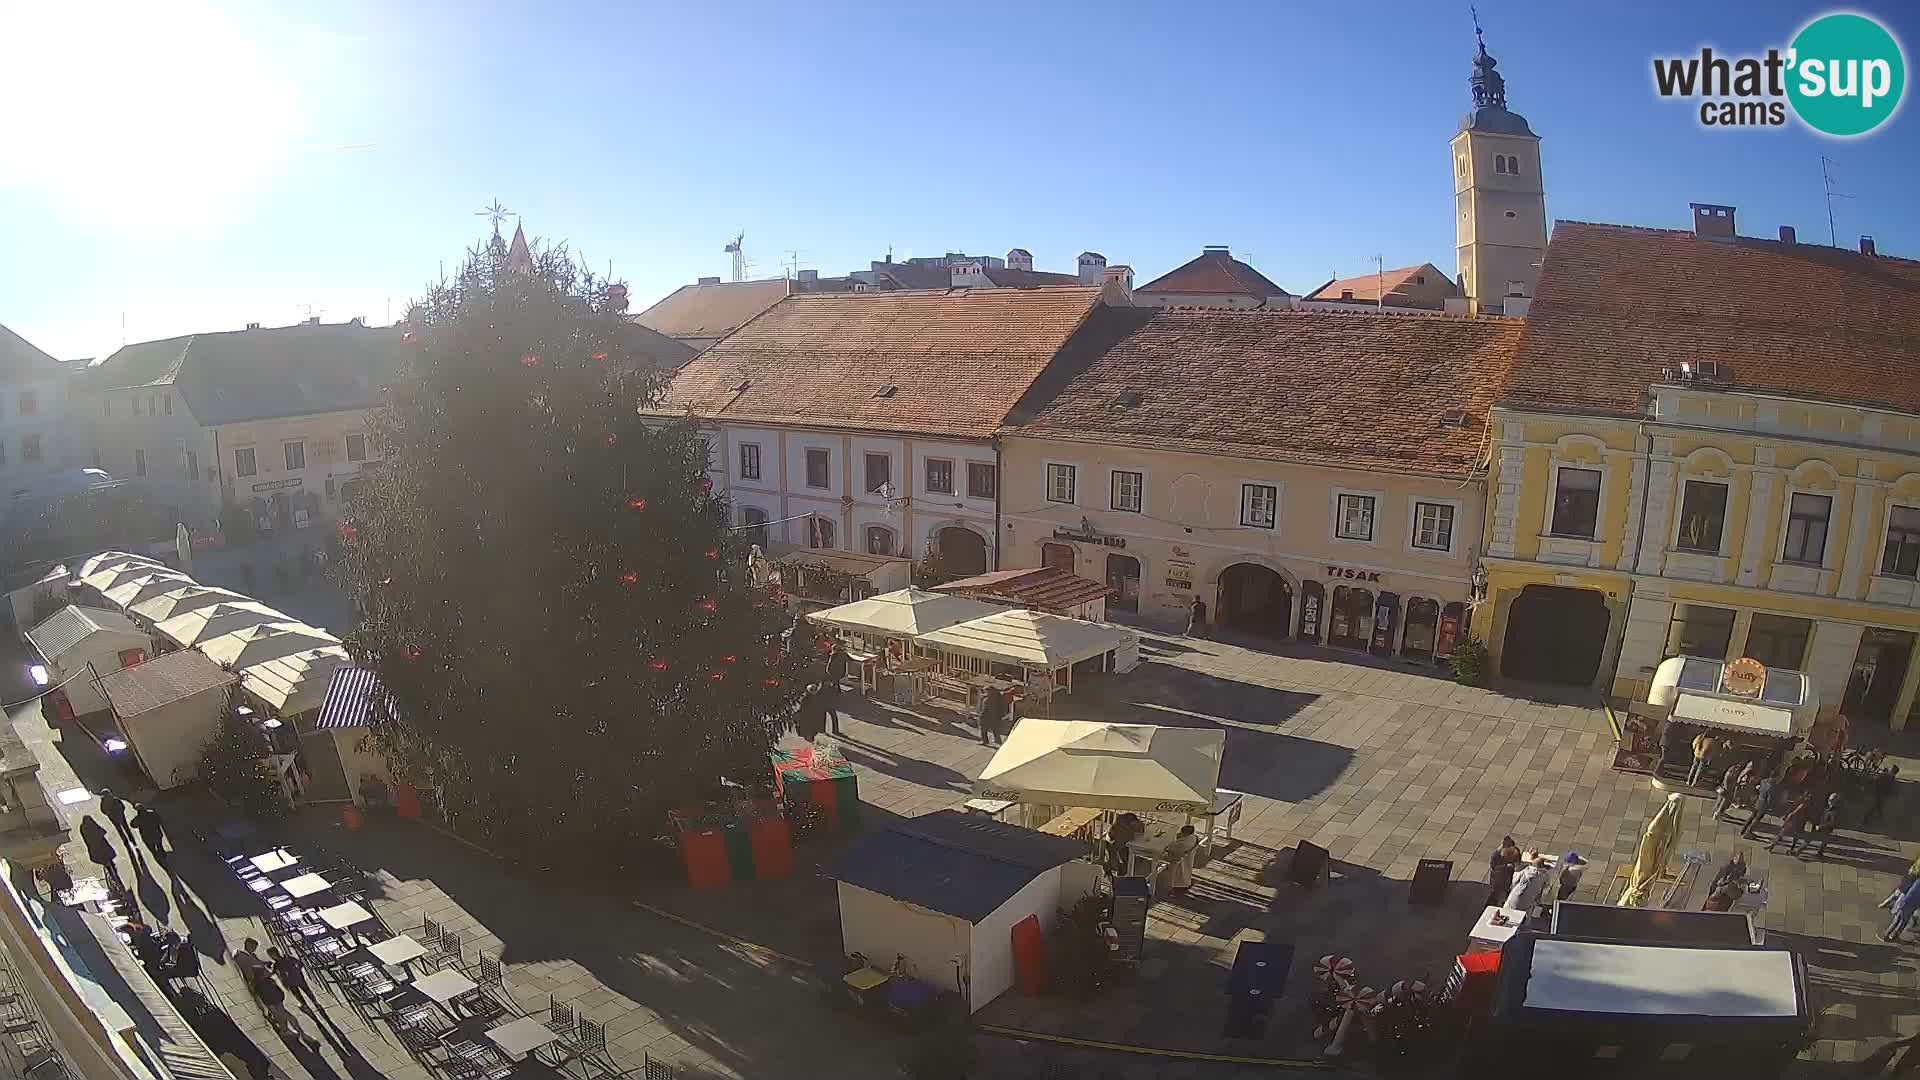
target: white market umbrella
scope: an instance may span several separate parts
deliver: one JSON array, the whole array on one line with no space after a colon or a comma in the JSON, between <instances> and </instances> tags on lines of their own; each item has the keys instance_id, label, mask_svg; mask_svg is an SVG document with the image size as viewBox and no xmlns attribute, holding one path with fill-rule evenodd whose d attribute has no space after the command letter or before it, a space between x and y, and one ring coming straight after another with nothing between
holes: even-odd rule
<instances>
[{"instance_id":1,"label":"white market umbrella","mask_svg":"<svg viewBox=\"0 0 1920 1080\"><path fill-rule=\"evenodd\" d=\"M1002 609L997 606L966 598L908 588L880 594L861 600L809 614L807 618L816 623L841 629L887 636L913 638L954 624L984 617Z\"/></svg>"},{"instance_id":2,"label":"white market umbrella","mask_svg":"<svg viewBox=\"0 0 1920 1080\"><path fill-rule=\"evenodd\" d=\"M338 645L326 645L297 652L246 668L241 673L243 687L284 715L291 716L318 708L323 702L334 672L353 663L346 650Z\"/></svg>"},{"instance_id":3,"label":"white market umbrella","mask_svg":"<svg viewBox=\"0 0 1920 1080\"><path fill-rule=\"evenodd\" d=\"M1053 670L1121 648L1137 635L1127 628L1022 609L997 608L985 616L942 628L924 635L918 642L922 647L1041 670Z\"/></svg>"},{"instance_id":4,"label":"white market umbrella","mask_svg":"<svg viewBox=\"0 0 1920 1080\"><path fill-rule=\"evenodd\" d=\"M169 570L124 578L104 593L105 598L123 610L129 610L133 604L196 584L191 578L184 574Z\"/></svg>"},{"instance_id":5,"label":"white market umbrella","mask_svg":"<svg viewBox=\"0 0 1920 1080\"><path fill-rule=\"evenodd\" d=\"M81 582L102 594L127 578L162 572L171 572L164 565L153 560L140 557L129 556L117 561L108 562L99 566L92 572L81 577Z\"/></svg>"},{"instance_id":6,"label":"white market umbrella","mask_svg":"<svg viewBox=\"0 0 1920 1080\"><path fill-rule=\"evenodd\" d=\"M148 556L144 556L122 551L108 551L92 556L81 563L76 576L83 579L99 570L116 564L130 561L141 562L158 565L160 561Z\"/></svg>"},{"instance_id":7,"label":"white market umbrella","mask_svg":"<svg viewBox=\"0 0 1920 1080\"><path fill-rule=\"evenodd\" d=\"M1224 730L1032 718L1021 719L976 782L976 791L983 796L1039 805L1201 813L1210 809L1216 796L1225 739Z\"/></svg>"},{"instance_id":8,"label":"white market umbrella","mask_svg":"<svg viewBox=\"0 0 1920 1080\"><path fill-rule=\"evenodd\" d=\"M248 626L217 636L203 639L195 646L212 660L239 671L305 650L339 644L339 639L324 630L301 623L289 621L275 621Z\"/></svg>"},{"instance_id":9,"label":"white market umbrella","mask_svg":"<svg viewBox=\"0 0 1920 1080\"><path fill-rule=\"evenodd\" d=\"M130 605L128 610L132 613L157 622L222 602L244 602L251 598L227 589L191 584L140 600Z\"/></svg>"},{"instance_id":10,"label":"white market umbrella","mask_svg":"<svg viewBox=\"0 0 1920 1080\"><path fill-rule=\"evenodd\" d=\"M217 603L159 621L155 626L158 631L182 646L191 646L246 627L271 622L288 622L291 618L283 613L252 600Z\"/></svg>"},{"instance_id":11,"label":"white market umbrella","mask_svg":"<svg viewBox=\"0 0 1920 1080\"><path fill-rule=\"evenodd\" d=\"M1646 826L1628 885L1617 901L1617 907L1645 907L1651 898L1652 892L1665 868L1678 836L1681 824L1682 797L1678 793L1670 795Z\"/></svg>"}]
</instances>

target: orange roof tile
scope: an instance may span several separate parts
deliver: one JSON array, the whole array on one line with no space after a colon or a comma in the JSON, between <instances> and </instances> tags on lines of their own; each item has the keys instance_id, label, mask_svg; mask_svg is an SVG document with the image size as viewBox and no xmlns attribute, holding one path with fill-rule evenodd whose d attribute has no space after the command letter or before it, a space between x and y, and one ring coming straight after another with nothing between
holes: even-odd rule
<instances>
[{"instance_id":1,"label":"orange roof tile","mask_svg":"<svg viewBox=\"0 0 1920 1080\"><path fill-rule=\"evenodd\" d=\"M1486 431L1486 416L1514 358L1522 328L1520 319L1323 311L1272 311L1166 308L1104 311L1017 408L1005 432L1260 459L1457 475L1475 466ZM1448 410L1457 410L1458 425L1442 422Z\"/></svg>"},{"instance_id":2,"label":"orange roof tile","mask_svg":"<svg viewBox=\"0 0 1920 1080\"><path fill-rule=\"evenodd\" d=\"M1418 265L1385 270L1379 273L1331 280L1304 298L1311 301L1339 302L1344 300L1374 302L1384 295L1390 295L1424 271L1436 274L1451 287L1451 279L1430 264ZM1351 297L1343 296L1350 291Z\"/></svg>"},{"instance_id":3,"label":"orange roof tile","mask_svg":"<svg viewBox=\"0 0 1920 1080\"><path fill-rule=\"evenodd\" d=\"M1137 287L1136 292L1154 292L1200 294L1240 294L1265 298L1291 295L1245 262L1235 259L1226 250L1208 249L1194 259L1143 286Z\"/></svg>"},{"instance_id":4,"label":"orange roof tile","mask_svg":"<svg viewBox=\"0 0 1920 1080\"><path fill-rule=\"evenodd\" d=\"M1564 221L1556 226L1529 314L1524 343L1504 400L1512 404L1597 413L1641 415L1643 396L1669 366L1714 361L1726 388L1879 407L1920 414L1920 262L1821 246L1745 238L1717 241L1697 238L1690 232Z\"/></svg>"},{"instance_id":5,"label":"orange roof tile","mask_svg":"<svg viewBox=\"0 0 1920 1080\"><path fill-rule=\"evenodd\" d=\"M1028 289L948 290L794 295L778 304L688 364L674 378L661 402L648 412L659 414L693 413L721 419L973 438L990 438L1013 405L1099 303L1102 289L1089 287Z\"/></svg>"},{"instance_id":6,"label":"orange roof tile","mask_svg":"<svg viewBox=\"0 0 1920 1080\"><path fill-rule=\"evenodd\" d=\"M784 279L685 285L634 317L634 321L661 334L678 338L720 338L735 330L786 296L789 283Z\"/></svg>"}]
</instances>

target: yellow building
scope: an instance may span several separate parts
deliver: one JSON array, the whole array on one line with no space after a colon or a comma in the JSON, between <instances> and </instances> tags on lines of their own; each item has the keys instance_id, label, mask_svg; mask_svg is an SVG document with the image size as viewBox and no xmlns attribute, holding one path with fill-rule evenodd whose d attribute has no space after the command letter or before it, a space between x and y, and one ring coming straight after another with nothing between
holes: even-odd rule
<instances>
[{"instance_id":1,"label":"yellow building","mask_svg":"<svg viewBox=\"0 0 1920 1080\"><path fill-rule=\"evenodd\" d=\"M1512 379L1494 411L1487 530L1487 595L1473 619L1505 677L1593 685L1640 700L1661 658L1682 654L1728 659L1743 655L1812 675L1825 714L1843 709L1857 724L1904 726L1914 708L1920 663L1913 663L1920 614L1920 263L1818 246L1737 236L1732 207L1696 205L1693 232L1562 222L1549 249Z\"/></svg>"},{"instance_id":2,"label":"yellow building","mask_svg":"<svg viewBox=\"0 0 1920 1080\"><path fill-rule=\"evenodd\" d=\"M1108 613L1183 627L1196 598L1206 606L1208 621L1260 636L1308 641L1424 660L1446 655L1462 629L1481 537L1480 472L1488 409L1519 344L1519 319L1345 311L1176 309L1103 310L1015 411L1002 431L1001 548L1004 566L1059 566L1109 585Z\"/></svg>"}]
</instances>

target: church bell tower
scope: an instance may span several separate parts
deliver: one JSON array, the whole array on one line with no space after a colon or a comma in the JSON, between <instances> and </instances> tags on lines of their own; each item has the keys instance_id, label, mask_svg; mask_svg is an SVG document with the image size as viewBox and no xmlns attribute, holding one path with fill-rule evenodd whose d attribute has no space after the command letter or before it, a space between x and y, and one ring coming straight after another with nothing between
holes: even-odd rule
<instances>
[{"instance_id":1,"label":"church bell tower","mask_svg":"<svg viewBox=\"0 0 1920 1080\"><path fill-rule=\"evenodd\" d=\"M1458 283L1471 312L1523 314L1532 297L1548 242L1539 138L1522 116L1508 109L1504 77L1497 71L1497 62L1488 52L1476 21L1477 49L1469 82L1474 104L1451 143L1455 186Z\"/></svg>"}]
</instances>

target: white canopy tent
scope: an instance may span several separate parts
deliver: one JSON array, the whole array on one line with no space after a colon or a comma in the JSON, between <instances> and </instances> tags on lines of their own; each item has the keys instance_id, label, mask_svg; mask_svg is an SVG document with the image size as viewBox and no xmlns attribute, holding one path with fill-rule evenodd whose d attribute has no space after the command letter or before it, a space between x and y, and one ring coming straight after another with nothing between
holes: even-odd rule
<instances>
[{"instance_id":1,"label":"white canopy tent","mask_svg":"<svg viewBox=\"0 0 1920 1080\"><path fill-rule=\"evenodd\" d=\"M136 561L159 565L159 560L147 556L121 551L108 551L92 556L81 563L76 576L83 579L104 568L126 561Z\"/></svg>"},{"instance_id":2,"label":"white canopy tent","mask_svg":"<svg viewBox=\"0 0 1920 1080\"><path fill-rule=\"evenodd\" d=\"M201 640L196 647L214 661L240 671L303 651L340 643L338 638L321 629L293 621L272 621L243 627L228 633Z\"/></svg>"},{"instance_id":3,"label":"white canopy tent","mask_svg":"<svg viewBox=\"0 0 1920 1080\"><path fill-rule=\"evenodd\" d=\"M965 598L909 588L880 594L861 600L809 614L808 619L821 625L875 636L915 638L940 629L986 616L1001 610L998 606Z\"/></svg>"},{"instance_id":4,"label":"white canopy tent","mask_svg":"<svg viewBox=\"0 0 1920 1080\"><path fill-rule=\"evenodd\" d=\"M170 570L159 570L137 576L123 576L119 582L103 593L104 597L124 611L129 609L136 603L196 584L189 576Z\"/></svg>"},{"instance_id":5,"label":"white canopy tent","mask_svg":"<svg viewBox=\"0 0 1920 1080\"><path fill-rule=\"evenodd\" d=\"M324 701L334 672L353 663L346 650L338 645L327 645L300 651L243 669L240 674L243 688L285 716L292 716L319 708Z\"/></svg>"},{"instance_id":6,"label":"white canopy tent","mask_svg":"<svg viewBox=\"0 0 1920 1080\"><path fill-rule=\"evenodd\" d=\"M1137 663L1138 637L1132 630L1110 624L1089 622L1030 610L997 608L982 617L920 635L917 643L924 648L1050 672L1067 668L1066 690L1071 691L1072 664L1111 652L1117 653L1115 670L1126 671Z\"/></svg>"},{"instance_id":7,"label":"white canopy tent","mask_svg":"<svg viewBox=\"0 0 1920 1080\"><path fill-rule=\"evenodd\" d=\"M89 573L80 578L81 582L102 594L126 579L161 572L170 572L166 566L154 560L138 556L127 556L115 561L105 562Z\"/></svg>"},{"instance_id":8,"label":"white canopy tent","mask_svg":"<svg viewBox=\"0 0 1920 1080\"><path fill-rule=\"evenodd\" d=\"M1214 806L1226 735L1224 730L1030 718L1020 720L976 782L976 791L984 797L1038 805L1205 814Z\"/></svg>"},{"instance_id":9,"label":"white canopy tent","mask_svg":"<svg viewBox=\"0 0 1920 1080\"><path fill-rule=\"evenodd\" d=\"M258 602L248 600L217 603L160 621L155 625L158 632L182 646L189 647L233 631L263 623L291 621L289 616Z\"/></svg>"},{"instance_id":10,"label":"white canopy tent","mask_svg":"<svg viewBox=\"0 0 1920 1080\"><path fill-rule=\"evenodd\" d=\"M157 623L164 620L222 602L245 602L251 598L227 589L194 584L183 586L161 594L145 598L130 605L129 612Z\"/></svg>"}]
</instances>

